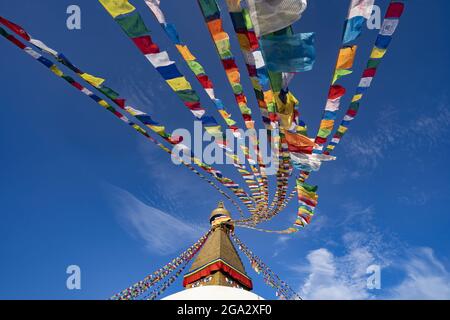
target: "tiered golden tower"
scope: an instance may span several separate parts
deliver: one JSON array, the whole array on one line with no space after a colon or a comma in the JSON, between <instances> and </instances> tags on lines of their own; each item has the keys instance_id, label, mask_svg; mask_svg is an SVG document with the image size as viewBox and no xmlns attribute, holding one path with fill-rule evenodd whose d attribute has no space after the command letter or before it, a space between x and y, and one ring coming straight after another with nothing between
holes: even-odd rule
<instances>
[{"instance_id":1,"label":"tiered golden tower","mask_svg":"<svg viewBox=\"0 0 450 320\"><path fill-rule=\"evenodd\" d=\"M189 271L184 277L183 286L187 289L201 286L214 285L242 288L248 290L252 290L253 286L250 278L247 274L240 258L228 234L233 231L234 227L231 221L231 217L230 213L224 206L223 202L220 202L217 208L211 212L210 219L212 233L198 254Z\"/></svg>"}]
</instances>

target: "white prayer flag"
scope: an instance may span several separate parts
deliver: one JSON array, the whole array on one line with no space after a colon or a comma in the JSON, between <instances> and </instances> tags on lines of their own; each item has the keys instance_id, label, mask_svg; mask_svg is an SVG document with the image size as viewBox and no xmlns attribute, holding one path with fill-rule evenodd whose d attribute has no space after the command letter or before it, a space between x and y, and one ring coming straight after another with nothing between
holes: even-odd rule
<instances>
[{"instance_id":1,"label":"white prayer flag","mask_svg":"<svg viewBox=\"0 0 450 320\"><path fill-rule=\"evenodd\" d=\"M255 32L257 36L265 35L282 29L289 26L301 18L301 15L307 7L307 0L248 0L250 16L253 23Z\"/></svg>"}]
</instances>

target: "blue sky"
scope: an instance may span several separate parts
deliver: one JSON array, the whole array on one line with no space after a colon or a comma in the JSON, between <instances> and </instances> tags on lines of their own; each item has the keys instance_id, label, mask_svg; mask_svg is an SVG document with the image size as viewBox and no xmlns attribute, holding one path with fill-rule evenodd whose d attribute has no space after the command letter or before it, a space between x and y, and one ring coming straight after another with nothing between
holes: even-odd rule
<instances>
[{"instance_id":1,"label":"blue sky","mask_svg":"<svg viewBox=\"0 0 450 320\"><path fill-rule=\"evenodd\" d=\"M194 241L206 230L209 213L221 199L218 193L185 168L174 166L164 153L1 38L0 78L2 115L0 123L0 298L55 299L104 299L162 266ZM449 202L450 198L448 161L450 150L447 137L450 133L449 60L450 46L447 40L449 1L411 0L408 4L399 28L356 120L336 151L337 161L325 164L309 181L319 185L320 202L316 218L310 227L293 236L270 235L242 229L237 233L267 264L306 298L338 298L359 299L382 298L450 298ZM20 24L35 37L64 53L87 72L107 78L107 84L117 90L133 104L155 115L171 129L192 127L193 118L131 43L97 1L30 1L0 2L0 14ZM313 133L318 125L340 40L342 22L346 14L347 1L341 0L311 0L303 18L294 26L297 32L316 32L317 61L314 70L296 77L290 87L301 102L301 113ZM237 116L238 111L195 1L165 0L163 8L215 82L219 95ZM354 74L343 82L349 88L355 87L376 36L377 30L366 30L362 38ZM138 7L157 41L175 57L176 53L142 1L132 1ZM65 27L66 9L69 4L79 4L82 14L82 29L71 31ZM366 267L373 264L382 266L382 289L369 291L366 287ZM66 266L79 264L82 274L82 290L66 289ZM297 213L294 201L278 218L263 227L278 229L288 227ZM247 264L247 270L254 282L255 292L267 298L275 298L274 293ZM217 117L210 102L202 95L209 112ZM168 292L180 291L182 283L178 280ZM376 1L384 9L389 1ZM256 106L250 90L250 106ZM251 86L246 78L244 85L247 89Z\"/></svg>"}]
</instances>

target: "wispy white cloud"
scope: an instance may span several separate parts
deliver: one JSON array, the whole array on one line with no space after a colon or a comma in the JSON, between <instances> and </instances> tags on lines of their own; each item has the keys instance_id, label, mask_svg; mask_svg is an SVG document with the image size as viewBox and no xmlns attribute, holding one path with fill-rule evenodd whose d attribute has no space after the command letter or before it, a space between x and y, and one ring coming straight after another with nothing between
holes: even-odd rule
<instances>
[{"instance_id":1,"label":"wispy white cloud","mask_svg":"<svg viewBox=\"0 0 450 320\"><path fill-rule=\"evenodd\" d=\"M352 170L354 179L360 176L366 175L374 170L382 160L389 156L390 152L393 148L407 152L408 154L416 152L423 154L425 150L430 150L442 143L446 143L441 137L450 131L450 106L445 97L440 103L434 106L434 108L417 110L410 113L417 114L412 120L405 121L405 115L392 107L385 107L375 121L376 125L367 135L351 135L346 146L346 153L342 156L354 161L355 168ZM339 176L335 179L339 182Z\"/></svg>"},{"instance_id":2,"label":"wispy white cloud","mask_svg":"<svg viewBox=\"0 0 450 320\"><path fill-rule=\"evenodd\" d=\"M390 290L389 297L395 299L450 299L450 273L439 259L435 255L431 248L418 248L409 254L408 258L401 266L406 275L403 281L398 285Z\"/></svg>"},{"instance_id":3,"label":"wispy white cloud","mask_svg":"<svg viewBox=\"0 0 450 320\"><path fill-rule=\"evenodd\" d=\"M328 247L322 247L309 251L306 255L306 263L291 266L290 269L296 277L302 279L299 288L300 295L306 299L450 299L450 273L445 266L434 254L432 248L409 248L407 244L397 239L394 235L387 232L381 232L374 222L376 212L372 206L362 206L356 202L350 202L343 205L346 217L340 224L333 225L343 233L341 239ZM370 274L365 273L370 265L379 265L382 271L381 290L375 290L367 288L367 280ZM383 273L387 270L397 270L401 281L386 288L383 280Z\"/></svg>"},{"instance_id":4,"label":"wispy white cloud","mask_svg":"<svg viewBox=\"0 0 450 320\"><path fill-rule=\"evenodd\" d=\"M352 250L346 255L342 257L338 257L325 248L322 248L311 251L306 258L309 264L302 270L308 270L308 274L304 283L299 290L303 298L311 300L324 300L337 299L341 300L356 299L366 299L371 296L366 289L366 281L364 277L367 267L373 262L373 258L371 254L365 250L361 249L356 249Z\"/></svg>"},{"instance_id":5,"label":"wispy white cloud","mask_svg":"<svg viewBox=\"0 0 450 320\"><path fill-rule=\"evenodd\" d=\"M367 284L368 275L366 269L375 262L374 256L365 248L353 248L346 254L342 256L336 256L325 247L309 252L306 258L309 264L295 268L296 271L307 275L305 281L300 288L300 292L303 298L316 300L335 299L341 300L372 299L378 298L411 300L416 299L450 299L450 273L439 259L435 255L431 248L418 248L409 252L404 260L395 267L402 273L402 282L389 288L382 288L381 294L375 296L375 291L368 289Z\"/></svg>"},{"instance_id":6,"label":"wispy white cloud","mask_svg":"<svg viewBox=\"0 0 450 320\"><path fill-rule=\"evenodd\" d=\"M124 228L134 237L144 242L145 246L149 251L162 255L170 254L185 247L200 237L203 232L206 232L208 226L202 226L191 221L189 222L183 219L157 209L144 203L126 191L114 187L115 200L116 208L119 220Z\"/></svg>"}]
</instances>

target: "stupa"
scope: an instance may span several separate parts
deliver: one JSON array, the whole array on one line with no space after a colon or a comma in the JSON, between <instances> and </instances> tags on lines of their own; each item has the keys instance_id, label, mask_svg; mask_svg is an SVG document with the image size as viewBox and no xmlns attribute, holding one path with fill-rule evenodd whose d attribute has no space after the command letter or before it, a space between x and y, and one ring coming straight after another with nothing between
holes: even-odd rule
<instances>
[{"instance_id":1,"label":"stupa","mask_svg":"<svg viewBox=\"0 0 450 320\"><path fill-rule=\"evenodd\" d=\"M245 268L230 238L230 232L234 232L234 226L231 221L231 217L230 213L224 206L223 202L220 202L217 208L212 211L210 217L210 221L212 233L198 254L187 274L184 275L183 284L185 290L176 293L164 298L167 300L265 300L252 292L253 286L251 278L247 275Z\"/></svg>"}]
</instances>

